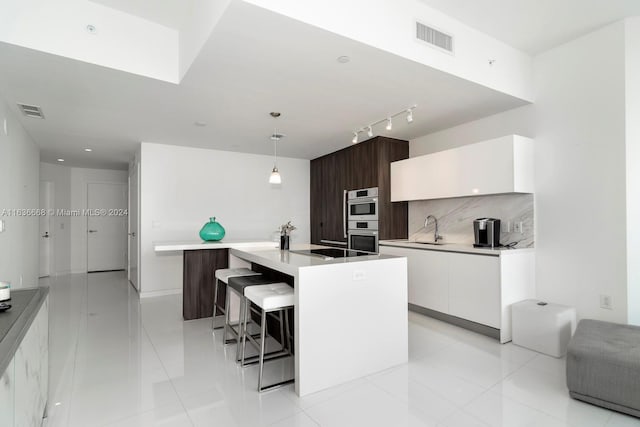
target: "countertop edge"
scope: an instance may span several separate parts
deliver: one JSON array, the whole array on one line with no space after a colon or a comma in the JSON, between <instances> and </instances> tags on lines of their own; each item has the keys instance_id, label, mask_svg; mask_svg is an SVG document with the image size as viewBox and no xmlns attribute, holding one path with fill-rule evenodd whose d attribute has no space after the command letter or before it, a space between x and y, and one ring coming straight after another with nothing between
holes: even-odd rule
<instances>
[{"instance_id":1,"label":"countertop edge","mask_svg":"<svg viewBox=\"0 0 640 427\"><path fill-rule=\"evenodd\" d=\"M33 323L49 292L49 287L29 288L39 290L31 299L28 304L15 322L0 343L0 376L4 375L5 371L10 363L25 336ZM18 292L21 291L17 289L12 292Z\"/></svg>"},{"instance_id":2,"label":"countertop edge","mask_svg":"<svg viewBox=\"0 0 640 427\"><path fill-rule=\"evenodd\" d=\"M475 255L494 256L498 257L511 254L516 254L531 253L535 252L535 248L496 249L490 249L476 248L469 246L452 244L446 245L423 245L419 243L396 241L380 241L379 246L396 247L411 249L445 252L459 253Z\"/></svg>"},{"instance_id":3,"label":"countertop edge","mask_svg":"<svg viewBox=\"0 0 640 427\"><path fill-rule=\"evenodd\" d=\"M152 242L154 252L179 252L187 250L210 250L245 247L268 247L273 246L274 248L278 247L278 243L273 241L259 240L227 241L228 242L223 241L211 242L198 241L188 242Z\"/></svg>"}]
</instances>

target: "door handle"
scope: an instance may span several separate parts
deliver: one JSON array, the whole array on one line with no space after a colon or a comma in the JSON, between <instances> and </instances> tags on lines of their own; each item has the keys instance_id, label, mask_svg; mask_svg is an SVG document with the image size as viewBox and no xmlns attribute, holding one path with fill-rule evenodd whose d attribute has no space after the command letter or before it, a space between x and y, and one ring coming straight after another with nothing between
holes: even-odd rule
<instances>
[{"instance_id":1,"label":"door handle","mask_svg":"<svg viewBox=\"0 0 640 427\"><path fill-rule=\"evenodd\" d=\"M342 217L343 232L344 238L347 238L346 221L346 215L347 217L346 210L346 200L348 191L347 190L343 190L343 219Z\"/></svg>"},{"instance_id":2,"label":"door handle","mask_svg":"<svg viewBox=\"0 0 640 427\"><path fill-rule=\"evenodd\" d=\"M49 232L45 232L45 234L41 237L45 238L49 238L50 237Z\"/></svg>"},{"instance_id":3,"label":"door handle","mask_svg":"<svg viewBox=\"0 0 640 427\"><path fill-rule=\"evenodd\" d=\"M88 233L94 233L98 232L98 230L88 230Z\"/></svg>"}]
</instances>

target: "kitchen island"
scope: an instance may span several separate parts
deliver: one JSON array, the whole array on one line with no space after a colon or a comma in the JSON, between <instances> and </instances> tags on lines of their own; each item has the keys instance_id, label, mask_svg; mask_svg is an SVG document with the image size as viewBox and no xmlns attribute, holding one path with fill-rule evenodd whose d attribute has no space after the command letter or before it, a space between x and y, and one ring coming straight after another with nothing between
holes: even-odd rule
<instances>
[{"instance_id":1,"label":"kitchen island","mask_svg":"<svg viewBox=\"0 0 640 427\"><path fill-rule=\"evenodd\" d=\"M408 358L407 258L385 255L374 255L339 258L312 256L297 252L323 247L305 244L293 246L290 251L264 247L238 247L229 249L230 264L235 266L246 265L262 266L289 276L293 279L295 298L294 316L295 358L295 388L298 395L303 396L407 362Z\"/></svg>"}]
</instances>

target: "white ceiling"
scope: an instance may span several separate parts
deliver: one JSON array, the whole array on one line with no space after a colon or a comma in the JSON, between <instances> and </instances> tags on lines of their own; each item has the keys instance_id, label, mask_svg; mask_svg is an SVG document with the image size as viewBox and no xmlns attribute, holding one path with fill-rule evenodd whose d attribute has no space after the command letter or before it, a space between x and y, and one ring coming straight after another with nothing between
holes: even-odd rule
<instances>
[{"instance_id":1,"label":"white ceiling","mask_svg":"<svg viewBox=\"0 0 640 427\"><path fill-rule=\"evenodd\" d=\"M439 10L474 28L525 52L534 55L569 41L607 24L629 16L640 15L640 0L419 0L428 5Z\"/></svg>"},{"instance_id":2,"label":"white ceiling","mask_svg":"<svg viewBox=\"0 0 640 427\"><path fill-rule=\"evenodd\" d=\"M415 121L411 126L399 118L390 133L381 124L374 133L402 139L409 139L522 105L520 100L242 2L233 2L179 86L41 52L0 43L0 93L17 114L16 102L38 105L44 109L46 121L19 116L22 124L40 146L42 160L52 162L60 156L66 159L65 165L123 169L140 141L154 142L270 155L273 150L268 138L275 126L287 136L278 148L284 156L310 159L349 146L354 130L417 103ZM640 12L640 0L420 0L474 27L519 48L535 53L611 21ZM92 0L173 28L179 28L193 5L193 0ZM346 54L353 59L347 64L338 64L336 57ZM267 114L275 109L284 115L275 121ZM207 127L193 126L196 121L207 122ZM84 153L83 147L93 147L93 153Z\"/></svg>"},{"instance_id":3,"label":"white ceiling","mask_svg":"<svg viewBox=\"0 0 640 427\"><path fill-rule=\"evenodd\" d=\"M190 12L193 5L193 0L93 0L90 1L142 18L173 29L179 30Z\"/></svg>"},{"instance_id":4,"label":"white ceiling","mask_svg":"<svg viewBox=\"0 0 640 427\"><path fill-rule=\"evenodd\" d=\"M384 123L375 132L401 139L408 139L522 105L523 101L242 2L234 2L214 31L181 83L177 85L15 46L0 43L0 91L11 106L18 101L43 107L46 121L19 116L23 125L40 146L42 160L52 162L60 156L66 159L65 165L124 169L139 141L163 143L271 155L273 148L268 138L275 126L287 136L278 147L282 156L311 159L347 146L351 143L352 130L413 105L418 104L411 126L398 117L391 132L384 131ZM351 56L351 62L341 65L335 59L342 55ZM274 109L283 113L280 119L272 119L268 113ZM207 127L193 126L196 121L207 122ZM94 148L92 154L81 151L85 147Z\"/></svg>"}]
</instances>

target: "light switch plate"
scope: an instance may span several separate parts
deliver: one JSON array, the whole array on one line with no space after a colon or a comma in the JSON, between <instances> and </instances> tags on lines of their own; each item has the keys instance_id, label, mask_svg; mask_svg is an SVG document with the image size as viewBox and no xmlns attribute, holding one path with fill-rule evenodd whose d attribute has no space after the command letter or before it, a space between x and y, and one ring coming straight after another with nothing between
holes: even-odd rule
<instances>
[{"instance_id":1,"label":"light switch plate","mask_svg":"<svg viewBox=\"0 0 640 427\"><path fill-rule=\"evenodd\" d=\"M0 232L4 232L5 230L5 221L0 219Z\"/></svg>"},{"instance_id":2,"label":"light switch plate","mask_svg":"<svg viewBox=\"0 0 640 427\"><path fill-rule=\"evenodd\" d=\"M5 117L3 120L3 130L6 137L8 134L8 129L7 120Z\"/></svg>"}]
</instances>

